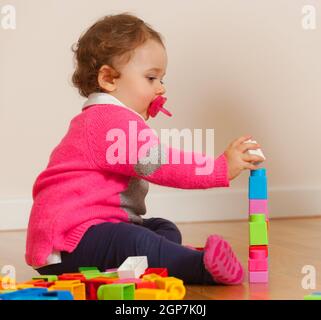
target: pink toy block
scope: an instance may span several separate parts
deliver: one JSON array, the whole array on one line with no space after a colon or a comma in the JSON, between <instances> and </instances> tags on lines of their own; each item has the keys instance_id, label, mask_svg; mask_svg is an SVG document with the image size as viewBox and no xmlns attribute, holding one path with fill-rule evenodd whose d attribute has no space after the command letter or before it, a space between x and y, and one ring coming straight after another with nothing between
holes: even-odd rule
<instances>
[{"instance_id":1,"label":"pink toy block","mask_svg":"<svg viewBox=\"0 0 321 320\"><path fill-rule=\"evenodd\" d=\"M252 249L253 250L259 250L264 251L265 257L268 257L268 246L266 245L251 245L253 246L249 246L249 256Z\"/></svg>"},{"instance_id":2,"label":"pink toy block","mask_svg":"<svg viewBox=\"0 0 321 320\"><path fill-rule=\"evenodd\" d=\"M268 281L268 271L250 271L249 274L249 282L252 283L267 283Z\"/></svg>"},{"instance_id":3,"label":"pink toy block","mask_svg":"<svg viewBox=\"0 0 321 320\"><path fill-rule=\"evenodd\" d=\"M118 279L113 282L113 283L117 284L116 283L142 283L143 281L142 279L136 278L128 278L124 279Z\"/></svg>"},{"instance_id":4,"label":"pink toy block","mask_svg":"<svg viewBox=\"0 0 321 320\"><path fill-rule=\"evenodd\" d=\"M263 249L254 249L250 247L249 257L248 262L248 270L251 271L267 271L268 269L268 261L266 253L267 252Z\"/></svg>"},{"instance_id":5,"label":"pink toy block","mask_svg":"<svg viewBox=\"0 0 321 320\"><path fill-rule=\"evenodd\" d=\"M267 199L249 199L249 214L265 214L267 220L269 218L268 213Z\"/></svg>"}]
</instances>

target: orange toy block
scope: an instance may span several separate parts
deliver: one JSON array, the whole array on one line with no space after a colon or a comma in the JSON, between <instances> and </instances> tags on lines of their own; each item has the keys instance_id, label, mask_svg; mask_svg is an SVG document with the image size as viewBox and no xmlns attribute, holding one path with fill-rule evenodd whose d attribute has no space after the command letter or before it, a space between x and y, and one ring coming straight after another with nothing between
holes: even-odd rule
<instances>
[{"instance_id":1,"label":"orange toy block","mask_svg":"<svg viewBox=\"0 0 321 320\"><path fill-rule=\"evenodd\" d=\"M160 289L154 289L142 288L144 289L139 289L135 290L135 300L168 300L168 293L166 290Z\"/></svg>"},{"instance_id":2,"label":"orange toy block","mask_svg":"<svg viewBox=\"0 0 321 320\"><path fill-rule=\"evenodd\" d=\"M50 290L67 290L71 292L74 298L74 300L86 300L86 297L85 284L80 282L80 280L57 280L54 285L47 289Z\"/></svg>"}]
</instances>

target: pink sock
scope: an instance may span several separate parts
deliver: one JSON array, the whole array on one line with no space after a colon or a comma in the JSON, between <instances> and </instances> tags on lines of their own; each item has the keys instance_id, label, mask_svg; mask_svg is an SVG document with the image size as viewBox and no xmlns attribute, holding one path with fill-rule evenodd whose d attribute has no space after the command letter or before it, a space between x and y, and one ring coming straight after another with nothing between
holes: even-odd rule
<instances>
[{"instance_id":1,"label":"pink sock","mask_svg":"<svg viewBox=\"0 0 321 320\"><path fill-rule=\"evenodd\" d=\"M204 247L204 255L203 259L205 267L212 277L215 282L225 284L241 284L244 278L244 273L243 268L241 264L236 257L231 247L228 242L221 237L217 235L212 235L207 238L205 249Z\"/></svg>"}]
</instances>

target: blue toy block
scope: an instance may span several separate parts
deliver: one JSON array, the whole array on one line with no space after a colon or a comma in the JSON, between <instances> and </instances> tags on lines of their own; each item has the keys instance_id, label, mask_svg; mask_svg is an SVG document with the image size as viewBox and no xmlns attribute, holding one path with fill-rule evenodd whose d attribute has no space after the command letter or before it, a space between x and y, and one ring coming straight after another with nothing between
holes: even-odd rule
<instances>
[{"instance_id":1,"label":"blue toy block","mask_svg":"<svg viewBox=\"0 0 321 320\"><path fill-rule=\"evenodd\" d=\"M18 295L14 296L11 300L74 300L73 296L70 291L58 290L56 291L50 291L37 295L39 294L26 294Z\"/></svg>"},{"instance_id":2,"label":"blue toy block","mask_svg":"<svg viewBox=\"0 0 321 320\"><path fill-rule=\"evenodd\" d=\"M264 168L263 168L255 170L251 170L251 173L249 179L249 199L267 199L267 184L266 169Z\"/></svg>"},{"instance_id":3,"label":"blue toy block","mask_svg":"<svg viewBox=\"0 0 321 320\"><path fill-rule=\"evenodd\" d=\"M17 295L7 300L58 300L58 298L56 297L45 297L41 295L30 295L25 294L21 295Z\"/></svg>"},{"instance_id":4,"label":"blue toy block","mask_svg":"<svg viewBox=\"0 0 321 320\"><path fill-rule=\"evenodd\" d=\"M0 295L0 300L27 300L26 297L35 296L40 296L43 294L48 292L47 288L26 288L28 289L17 290L17 291L1 294Z\"/></svg>"},{"instance_id":5,"label":"blue toy block","mask_svg":"<svg viewBox=\"0 0 321 320\"><path fill-rule=\"evenodd\" d=\"M49 291L42 294L41 297L42 297L46 300L74 300L74 298L71 292L67 290L57 290L53 291Z\"/></svg>"}]
</instances>

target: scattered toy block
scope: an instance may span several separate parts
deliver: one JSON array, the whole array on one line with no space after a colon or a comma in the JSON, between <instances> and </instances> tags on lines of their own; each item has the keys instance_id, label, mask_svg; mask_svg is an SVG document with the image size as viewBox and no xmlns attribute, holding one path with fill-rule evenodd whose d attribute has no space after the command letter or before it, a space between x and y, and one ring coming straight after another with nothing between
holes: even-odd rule
<instances>
[{"instance_id":1,"label":"scattered toy block","mask_svg":"<svg viewBox=\"0 0 321 320\"><path fill-rule=\"evenodd\" d=\"M34 288L35 286L34 284L30 284L20 283L22 284L18 284L15 286L16 290L20 290L30 288Z\"/></svg>"},{"instance_id":2,"label":"scattered toy block","mask_svg":"<svg viewBox=\"0 0 321 320\"><path fill-rule=\"evenodd\" d=\"M148 288L151 289L157 289L157 287L155 283L156 282L148 281L143 280L141 283L136 283L136 289Z\"/></svg>"},{"instance_id":3,"label":"scattered toy block","mask_svg":"<svg viewBox=\"0 0 321 320\"><path fill-rule=\"evenodd\" d=\"M36 283L47 282L41 279L38 280L29 280L22 283L20 284L30 284L35 285Z\"/></svg>"},{"instance_id":4,"label":"scattered toy block","mask_svg":"<svg viewBox=\"0 0 321 320\"><path fill-rule=\"evenodd\" d=\"M99 300L134 300L135 286L134 284L108 284L106 285L102 285L98 288L97 292L97 296Z\"/></svg>"},{"instance_id":5,"label":"scattered toy block","mask_svg":"<svg viewBox=\"0 0 321 320\"><path fill-rule=\"evenodd\" d=\"M14 289L4 289L0 288L0 300L87 300L120 300L133 300L136 296L136 290L138 299L181 299L185 296L186 290L181 279L173 277L168 277L168 272L166 268L147 268L147 256L139 256L137 257L128 257L122 265L124 269L118 268L116 274L115 269L108 269L104 272L100 272L98 268L90 267L83 267L79 268L80 273L66 273L59 275L43 275L35 277L28 281L16 285ZM118 278L119 273L123 272L123 276L129 271L136 277L130 278Z\"/></svg>"},{"instance_id":6,"label":"scattered toy block","mask_svg":"<svg viewBox=\"0 0 321 320\"><path fill-rule=\"evenodd\" d=\"M118 278L118 275L117 268L113 268L111 269L106 269L106 271L104 272L101 273L105 275L103 276Z\"/></svg>"},{"instance_id":7,"label":"scattered toy block","mask_svg":"<svg viewBox=\"0 0 321 320\"><path fill-rule=\"evenodd\" d=\"M134 278L120 279L120 278L114 281L115 284L120 283L131 283L135 284L143 282L143 280L138 278Z\"/></svg>"},{"instance_id":8,"label":"scattered toy block","mask_svg":"<svg viewBox=\"0 0 321 320\"><path fill-rule=\"evenodd\" d=\"M84 281L86 289L86 299L89 300L97 300L97 292L98 288L102 285L111 284L117 279L113 279L105 277L98 277L100 278L95 278L86 280Z\"/></svg>"},{"instance_id":9,"label":"scattered toy block","mask_svg":"<svg viewBox=\"0 0 321 320\"><path fill-rule=\"evenodd\" d=\"M162 289L149 289L143 288L145 289L136 289L135 292L135 300L168 300L168 293L166 290Z\"/></svg>"},{"instance_id":10,"label":"scattered toy block","mask_svg":"<svg viewBox=\"0 0 321 320\"><path fill-rule=\"evenodd\" d=\"M58 280L77 280L84 281L86 278L84 274L82 273L64 273L60 275L58 275Z\"/></svg>"},{"instance_id":11,"label":"scattered toy block","mask_svg":"<svg viewBox=\"0 0 321 320\"><path fill-rule=\"evenodd\" d=\"M2 294L9 293L17 291L18 290L11 290L8 289L4 290L0 290L0 296ZM1 297L0 299L1 301Z\"/></svg>"},{"instance_id":12,"label":"scattered toy block","mask_svg":"<svg viewBox=\"0 0 321 320\"><path fill-rule=\"evenodd\" d=\"M41 296L45 299L43 300L48 300L49 297L52 300L74 300L74 298L71 292L67 290L58 290L56 291L50 291L42 293Z\"/></svg>"},{"instance_id":13,"label":"scattered toy block","mask_svg":"<svg viewBox=\"0 0 321 320\"><path fill-rule=\"evenodd\" d=\"M105 275L100 272L96 273L98 272L91 272L87 273L84 273L84 275L86 279L87 280L88 280L99 277L104 277ZM106 278L108 277L107 275Z\"/></svg>"},{"instance_id":14,"label":"scattered toy block","mask_svg":"<svg viewBox=\"0 0 321 320\"><path fill-rule=\"evenodd\" d=\"M67 290L71 292L74 298L74 300L86 300L85 284L80 282L80 280L57 280L54 285L49 288L48 290Z\"/></svg>"},{"instance_id":15,"label":"scattered toy block","mask_svg":"<svg viewBox=\"0 0 321 320\"><path fill-rule=\"evenodd\" d=\"M144 273L148 266L147 260L147 256L137 256L133 257L128 257L123 263L117 270L119 278L138 278Z\"/></svg>"},{"instance_id":16,"label":"scattered toy block","mask_svg":"<svg viewBox=\"0 0 321 320\"><path fill-rule=\"evenodd\" d=\"M312 295L308 295L304 296L304 300L321 300L321 295L310 294Z\"/></svg>"},{"instance_id":17,"label":"scattered toy block","mask_svg":"<svg viewBox=\"0 0 321 320\"><path fill-rule=\"evenodd\" d=\"M4 293L0 295L0 300L28 300L31 298L29 297L40 295L43 293L47 292L48 290L44 288L26 288L28 289L23 289L7 293Z\"/></svg>"},{"instance_id":18,"label":"scattered toy block","mask_svg":"<svg viewBox=\"0 0 321 320\"><path fill-rule=\"evenodd\" d=\"M177 278L173 277L160 277L162 278L155 279L155 283L158 288L166 290L168 293L168 298L171 300L179 300L183 299L186 293L186 289L184 285L183 286L183 281Z\"/></svg>"},{"instance_id":19,"label":"scattered toy block","mask_svg":"<svg viewBox=\"0 0 321 320\"><path fill-rule=\"evenodd\" d=\"M147 268L145 271L145 272L141 277L148 274L152 274L153 273L158 275L162 277L168 277L168 272L167 268Z\"/></svg>"},{"instance_id":20,"label":"scattered toy block","mask_svg":"<svg viewBox=\"0 0 321 320\"><path fill-rule=\"evenodd\" d=\"M80 273L86 272L90 272L94 271L96 272L100 272L100 270L96 267L92 267L93 266L89 267L79 267L78 269Z\"/></svg>"},{"instance_id":21,"label":"scattered toy block","mask_svg":"<svg viewBox=\"0 0 321 320\"><path fill-rule=\"evenodd\" d=\"M152 273L150 274L144 275L143 274L142 279L149 281L155 282L156 279L162 278L161 276L157 274Z\"/></svg>"},{"instance_id":22,"label":"scattered toy block","mask_svg":"<svg viewBox=\"0 0 321 320\"><path fill-rule=\"evenodd\" d=\"M40 275L42 276L37 276L32 278L32 280L37 280L48 281L48 282L52 281L56 281L58 280L58 276L56 275Z\"/></svg>"}]
</instances>

